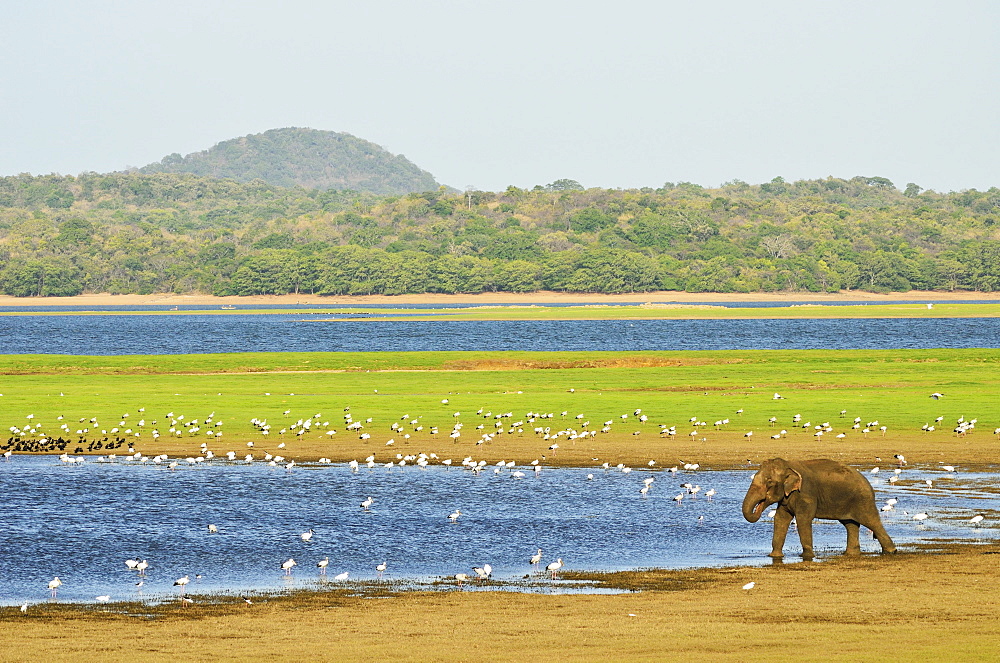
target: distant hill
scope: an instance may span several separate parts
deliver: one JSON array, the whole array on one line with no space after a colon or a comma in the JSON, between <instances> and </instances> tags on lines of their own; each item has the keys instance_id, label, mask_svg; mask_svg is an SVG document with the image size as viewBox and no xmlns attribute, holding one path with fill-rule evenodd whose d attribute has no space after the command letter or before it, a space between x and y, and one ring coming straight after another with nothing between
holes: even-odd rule
<instances>
[{"instance_id":1,"label":"distant hill","mask_svg":"<svg viewBox=\"0 0 1000 663\"><path fill-rule=\"evenodd\" d=\"M244 182L259 179L276 186L365 191L380 194L401 194L435 190L440 186L431 174L421 169L402 155L394 155L377 145L349 134L303 128L282 128L224 141L207 150L183 156L175 153L139 169L139 173L189 173L202 176L231 179Z\"/></svg>"}]
</instances>

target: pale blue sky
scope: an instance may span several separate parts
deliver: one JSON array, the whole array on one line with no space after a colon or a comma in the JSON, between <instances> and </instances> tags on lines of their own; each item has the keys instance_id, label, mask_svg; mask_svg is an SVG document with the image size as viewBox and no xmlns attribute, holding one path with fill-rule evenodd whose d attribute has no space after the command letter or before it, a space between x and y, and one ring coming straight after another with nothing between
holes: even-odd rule
<instances>
[{"instance_id":1,"label":"pale blue sky","mask_svg":"<svg viewBox=\"0 0 1000 663\"><path fill-rule=\"evenodd\" d=\"M757 183L781 175L787 179L876 175L941 191L1000 186L1000 3L899 1L656 2L385 0L362 2L62 1L0 2L0 174L120 170L158 160L170 152L195 152L229 138L288 125L349 132L407 156L447 185L494 190L571 178L589 186L630 188L687 180L711 187L735 178Z\"/></svg>"}]
</instances>

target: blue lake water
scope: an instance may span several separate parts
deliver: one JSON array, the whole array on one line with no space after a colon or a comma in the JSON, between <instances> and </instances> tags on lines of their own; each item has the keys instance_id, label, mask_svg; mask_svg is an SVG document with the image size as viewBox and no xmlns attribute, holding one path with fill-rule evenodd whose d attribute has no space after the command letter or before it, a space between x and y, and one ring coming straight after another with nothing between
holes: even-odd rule
<instances>
[{"instance_id":1,"label":"blue lake water","mask_svg":"<svg viewBox=\"0 0 1000 663\"><path fill-rule=\"evenodd\" d=\"M424 584L489 563L496 581L524 583L529 574L533 591L559 591L560 583L533 571L527 559L541 547L545 564L561 556L566 569L594 570L769 564L770 522L746 523L739 508L752 472L621 470L595 468L544 468L538 475L523 466L524 478L487 466L480 476L457 466L363 468L355 474L346 465L298 466L292 469L214 461L176 468L132 461L65 463L53 456L17 457L0 465L5 504L0 553L4 582L0 605L50 600L47 584L55 575L63 581L58 601L91 601L100 594L116 600L164 600L178 595L172 581L186 574L191 579L188 594L253 592L335 585L334 575L347 571L351 582L376 581L378 563L389 563L384 580ZM897 497L896 511L884 514L885 526L898 545L934 538L992 540L998 533L993 514L978 529L967 522L975 513L995 514L1000 507L1000 496L986 489L997 475L962 472L948 474L937 468L907 469L894 487L874 478L878 500ZM817 520L815 545L820 559L843 552L846 536L840 523ZM123 565L127 558L147 559L149 567L140 589L138 575ZM674 502L683 482L702 486L701 496ZM791 531L785 549L788 561L798 561L799 543ZM876 552L880 547L863 529L862 550ZM329 556L328 578L321 579L315 562ZM290 557L298 562L289 578L279 568ZM647 476L655 480L646 498L638 492ZM931 515L922 525L911 518L919 511ZM358 506L369 495L374 500L369 513ZM446 516L457 508L463 513L454 524ZM315 530L311 542L302 541L300 533ZM718 492L711 501L703 496L710 487ZM209 522L218 526L218 534L207 531Z\"/></svg>"},{"instance_id":2,"label":"blue lake water","mask_svg":"<svg viewBox=\"0 0 1000 663\"><path fill-rule=\"evenodd\" d=\"M526 350L530 351L800 349L1000 348L1000 318L915 319L684 320L584 321L415 321L388 319L334 319L327 315L280 314L260 315L188 315L180 316L146 315L14 316L0 318L0 353L14 354L37 353L99 355L306 351Z\"/></svg>"}]
</instances>

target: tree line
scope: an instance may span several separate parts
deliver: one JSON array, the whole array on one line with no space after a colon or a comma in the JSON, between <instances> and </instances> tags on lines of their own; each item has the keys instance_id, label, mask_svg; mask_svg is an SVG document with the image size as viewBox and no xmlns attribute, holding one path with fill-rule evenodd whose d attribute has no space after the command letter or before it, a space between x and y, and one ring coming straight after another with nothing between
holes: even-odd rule
<instances>
[{"instance_id":1,"label":"tree line","mask_svg":"<svg viewBox=\"0 0 1000 663\"><path fill-rule=\"evenodd\" d=\"M938 193L909 184L901 190L880 176L786 182L781 178L755 185L733 180L713 190L689 183L667 183L657 189L586 189L573 180L496 192L438 190L394 196L271 185L169 173L80 174L0 177L0 292L14 296L168 292L230 295L305 293L316 295L557 291L615 293L679 290L694 292L834 291L852 289L883 292L919 289L994 291L1000 288L1000 189Z\"/></svg>"}]
</instances>

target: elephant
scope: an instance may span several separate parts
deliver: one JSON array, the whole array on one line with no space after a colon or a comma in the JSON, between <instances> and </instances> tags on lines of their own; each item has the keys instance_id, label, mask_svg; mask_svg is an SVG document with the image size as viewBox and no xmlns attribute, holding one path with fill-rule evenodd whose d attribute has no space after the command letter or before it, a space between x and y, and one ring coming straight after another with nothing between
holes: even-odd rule
<instances>
[{"instance_id":1,"label":"elephant","mask_svg":"<svg viewBox=\"0 0 1000 663\"><path fill-rule=\"evenodd\" d=\"M790 522L795 518L802 548L802 557L808 560L813 558L812 522L814 518L839 520L847 530L847 554L860 554L859 526L863 525L872 531L885 553L895 552L896 548L883 526L875 501L874 490L866 478L857 471L831 459L813 459L801 461L787 461L781 458L774 458L764 462L753 478L742 504L743 517L750 522L757 522L768 505L777 504L770 557L777 559L783 558L783 548Z\"/></svg>"}]
</instances>

